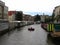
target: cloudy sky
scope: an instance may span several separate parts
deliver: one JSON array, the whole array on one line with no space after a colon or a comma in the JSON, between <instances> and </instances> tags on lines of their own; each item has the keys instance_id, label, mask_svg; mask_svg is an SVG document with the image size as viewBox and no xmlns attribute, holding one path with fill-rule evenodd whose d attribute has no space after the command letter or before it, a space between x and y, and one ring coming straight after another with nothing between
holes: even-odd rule
<instances>
[{"instance_id":1,"label":"cloudy sky","mask_svg":"<svg viewBox=\"0 0 60 45\"><path fill-rule=\"evenodd\" d=\"M43 14L43 13L51 15L53 11L54 7L58 6L59 4L60 6L60 0L1 0L5 2L5 3L9 8L9 10L15 10L19 11L20 10L24 12L24 13L28 13L34 15L38 13L39 14Z\"/></svg>"}]
</instances>

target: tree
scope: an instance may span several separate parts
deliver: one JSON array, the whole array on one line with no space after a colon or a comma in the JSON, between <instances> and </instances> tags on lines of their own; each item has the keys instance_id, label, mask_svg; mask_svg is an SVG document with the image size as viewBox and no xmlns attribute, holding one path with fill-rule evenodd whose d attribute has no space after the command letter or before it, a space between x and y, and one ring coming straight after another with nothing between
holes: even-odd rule
<instances>
[{"instance_id":1,"label":"tree","mask_svg":"<svg viewBox=\"0 0 60 45\"><path fill-rule=\"evenodd\" d=\"M18 21L22 21L23 19L23 12L21 11L19 12L17 12L15 16L15 19Z\"/></svg>"},{"instance_id":2,"label":"tree","mask_svg":"<svg viewBox=\"0 0 60 45\"><path fill-rule=\"evenodd\" d=\"M53 11L52 17L52 21L53 23L55 19L54 18L55 15Z\"/></svg>"},{"instance_id":3,"label":"tree","mask_svg":"<svg viewBox=\"0 0 60 45\"><path fill-rule=\"evenodd\" d=\"M50 18L45 18L45 23L49 23L50 22Z\"/></svg>"},{"instance_id":4,"label":"tree","mask_svg":"<svg viewBox=\"0 0 60 45\"><path fill-rule=\"evenodd\" d=\"M40 21L41 17L40 19L40 15L36 14L38 15L35 15L34 21Z\"/></svg>"},{"instance_id":5,"label":"tree","mask_svg":"<svg viewBox=\"0 0 60 45\"><path fill-rule=\"evenodd\" d=\"M22 11L18 11L17 13L16 11L15 19L18 21L22 21L23 19L23 12ZM19 26L17 27L20 27L20 23L16 24Z\"/></svg>"}]
</instances>

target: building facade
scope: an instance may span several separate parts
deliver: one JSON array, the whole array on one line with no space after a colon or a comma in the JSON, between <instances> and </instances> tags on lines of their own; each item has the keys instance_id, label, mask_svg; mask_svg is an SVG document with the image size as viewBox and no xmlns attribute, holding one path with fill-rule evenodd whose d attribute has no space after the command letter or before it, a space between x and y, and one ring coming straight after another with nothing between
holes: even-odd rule
<instances>
[{"instance_id":1,"label":"building facade","mask_svg":"<svg viewBox=\"0 0 60 45\"><path fill-rule=\"evenodd\" d=\"M55 23L60 22L60 6L56 6L54 10L53 11L55 20L54 21Z\"/></svg>"},{"instance_id":2,"label":"building facade","mask_svg":"<svg viewBox=\"0 0 60 45\"><path fill-rule=\"evenodd\" d=\"M2 19L2 7L0 5L0 19Z\"/></svg>"},{"instance_id":3,"label":"building facade","mask_svg":"<svg viewBox=\"0 0 60 45\"><path fill-rule=\"evenodd\" d=\"M45 22L45 19L50 17L47 15L40 15L41 21L41 22Z\"/></svg>"},{"instance_id":4,"label":"building facade","mask_svg":"<svg viewBox=\"0 0 60 45\"><path fill-rule=\"evenodd\" d=\"M9 19L7 18L8 16L8 8L9 7L5 6L5 3L1 1L0 2L0 19Z\"/></svg>"},{"instance_id":5,"label":"building facade","mask_svg":"<svg viewBox=\"0 0 60 45\"><path fill-rule=\"evenodd\" d=\"M34 17L28 14L23 14L23 21L34 21Z\"/></svg>"},{"instance_id":6,"label":"building facade","mask_svg":"<svg viewBox=\"0 0 60 45\"><path fill-rule=\"evenodd\" d=\"M53 11L55 15L55 17L58 15L60 15L60 6L56 6L54 10Z\"/></svg>"},{"instance_id":7,"label":"building facade","mask_svg":"<svg viewBox=\"0 0 60 45\"><path fill-rule=\"evenodd\" d=\"M6 6L4 6L4 19L8 19L8 7Z\"/></svg>"},{"instance_id":8,"label":"building facade","mask_svg":"<svg viewBox=\"0 0 60 45\"><path fill-rule=\"evenodd\" d=\"M8 20L10 21L14 21L15 19L15 15L16 11L8 11Z\"/></svg>"}]
</instances>

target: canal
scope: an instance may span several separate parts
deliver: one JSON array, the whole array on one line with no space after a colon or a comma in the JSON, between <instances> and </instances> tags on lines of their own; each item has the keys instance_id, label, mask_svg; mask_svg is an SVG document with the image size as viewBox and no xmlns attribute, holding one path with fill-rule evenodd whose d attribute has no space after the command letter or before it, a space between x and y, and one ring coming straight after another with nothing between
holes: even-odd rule
<instances>
[{"instance_id":1,"label":"canal","mask_svg":"<svg viewBox=\"0 0 60 45\"><path fill-rule=\"evenodd\" d=\"M34 24L36 25L31 25L27 26L17 29L14 30L0 37L0 45L54 45L52 44L47 42L47 32L46 31L42 29L40 24ZM31 27L35 28L35 30L33 31L28 31L28 28Z\"/></svg>"}]
</instances>

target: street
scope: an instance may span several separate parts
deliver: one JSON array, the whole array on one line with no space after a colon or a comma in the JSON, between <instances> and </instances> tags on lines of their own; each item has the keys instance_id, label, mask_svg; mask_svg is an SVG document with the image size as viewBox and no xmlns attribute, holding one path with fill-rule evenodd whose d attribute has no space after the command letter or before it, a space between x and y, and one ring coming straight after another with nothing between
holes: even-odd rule
<instances>
[{"instance_id":1,"label":"street","mask_svg":"<svg viewBox=\"0 0 60 45\"><path fill-rule=\"evenodd\" d=\"M19 29L17 29L8 33L1 37L0 38L0 45L49 45L47 42L47 32L46 31L42 29L40 24L36 24L34 25L26 26ZM35 30L33 31L28 31L28 28L31 27L35 28Z\"/></svg>"}]
</instances>

